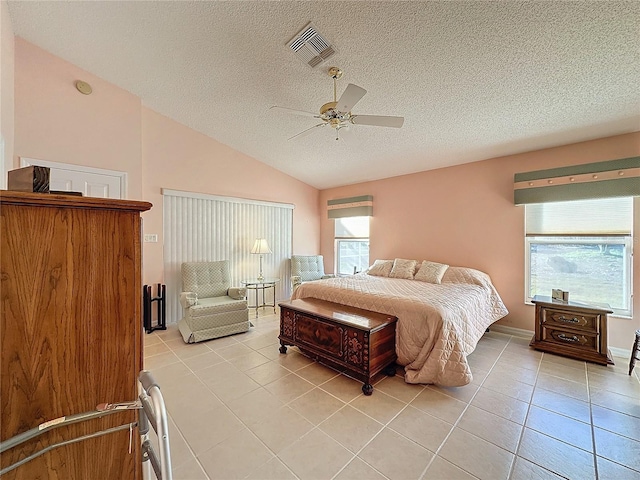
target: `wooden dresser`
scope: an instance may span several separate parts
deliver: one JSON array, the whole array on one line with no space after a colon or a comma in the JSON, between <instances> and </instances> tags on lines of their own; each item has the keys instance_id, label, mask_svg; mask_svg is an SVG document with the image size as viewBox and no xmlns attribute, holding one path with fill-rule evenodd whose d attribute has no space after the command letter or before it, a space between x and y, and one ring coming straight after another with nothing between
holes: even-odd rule
<instances>
[{"instance_id":1,"label":"wooden dresser","mask_svg":"<svg viewBox=\"0 0 640 480\"><path fill-rule=\"evenodd\" d=\"M0 437L3 441L57 417L91 411L99 404L131 401L137 398L137 376L142 367L141 282L141 212L151 208L151 203L70 196L0 191L0 257L1 285L0 330L1 334ZM129 454L129 430L114 433L54 449L6 474L2 479L138 479L141 475L139 435L135 429ZM137 412L128 410L105 417L62 427L5 452L0 458L2 468L49 445L135 421Z\"/></svg>"},{"instance_id":2,"label":"wooden dresser","mask_svg":"<svg viewBox=\"0 0 640 480\"><path fill-rule=\"evenodd\" d=\"M345 371L355 378L364 382L362 390L365 395L372 395L371 378L384 369L388 375L395 375L395 361L397 357L395 350L395 334L397 317L312 298L307 298L280 303L281 312L280 331L280 353L287 353L286 345L295 345L304 353L316 360L340 371Z\"/></svg>"},{"instance_id":3,"label":"wooden dresser","mask_svg":"<svg viewBox=\"0 0 640 480\"><path fill-rule=\"evenodd\" d=\"M566 302L552 301L551 297L535 296L532 301L535 305L535 334L530 344L535 349L547 352L605 365L614 363L608 348L607 332L608 314L613 312L608 309L575 302Z\"/></svg>"}]
</instances>

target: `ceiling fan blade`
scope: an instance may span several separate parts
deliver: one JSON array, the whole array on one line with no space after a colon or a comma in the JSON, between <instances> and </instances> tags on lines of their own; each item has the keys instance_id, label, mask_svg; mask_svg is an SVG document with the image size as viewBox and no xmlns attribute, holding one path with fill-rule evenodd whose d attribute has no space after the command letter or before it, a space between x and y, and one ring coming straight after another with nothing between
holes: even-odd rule
<instances>
[{"instance_id":1,"label":"ceiling fan blade","mask_svg":"<svg viewBox=\"0 0 640 480\"><path fill-rule=\"evenodd\" d=\"M403 126L404 121L404 117L392 116L366 115L353 115L351 118L351 122L354 124L376 126L399 128Z\"/></svg>"},{"instance_id":2,"label":"ceiling fan blade","mask_svg":"<svg viewBox=\"0 0 640 480\"><path fill-rule=\"evenodd\" d=\"M340 112L349 112L361 99L367 92L366 90L356 85L352 84L348 84L345 90L337 102L336 109Z\"/></svg>"},{"instance_id":3,"label":"ceiling fan blade","mask_svg":"<svg viewBox=\"0 0 640 480\"><path fill-rule=\"evenodd\" d=\"M305 136L312 132L312 131L318 127L324 126L328 124L324 122L323 123L317 124L287 139L291 140L295 138L299 138L303 136Z\"/></svg>"},{"instance_id":4,"label":"ceiling fan blade","mask_svg":"<svg viewBox=\"0 0 640 480\"><path fill-rule=\"evenodd\" d=\"M275 106L271 106L269 110L273 110L296 115L300 115L310 117L320 118L318 113L316 113L299 110L289 108L285 107Z\"/></svg>"}]
</instances>

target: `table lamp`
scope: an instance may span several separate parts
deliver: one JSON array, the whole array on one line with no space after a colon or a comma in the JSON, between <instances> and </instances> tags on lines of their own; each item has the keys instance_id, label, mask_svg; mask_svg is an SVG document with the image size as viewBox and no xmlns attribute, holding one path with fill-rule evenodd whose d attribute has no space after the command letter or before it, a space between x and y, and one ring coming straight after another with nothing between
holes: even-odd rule
<instances>
[{"instance_id":1,"label":"table lamp","mask_svg":"<svg viewBox=\"0 0 640 480\"><path fill-rule=\"evenodd\" d=\"M262 263L264 254L271 254L272 252L265 238L257 238L251 250L251 254L259 254L259 274L257 279L261 281L264 280Z\"/></svg>"}]
</instances>

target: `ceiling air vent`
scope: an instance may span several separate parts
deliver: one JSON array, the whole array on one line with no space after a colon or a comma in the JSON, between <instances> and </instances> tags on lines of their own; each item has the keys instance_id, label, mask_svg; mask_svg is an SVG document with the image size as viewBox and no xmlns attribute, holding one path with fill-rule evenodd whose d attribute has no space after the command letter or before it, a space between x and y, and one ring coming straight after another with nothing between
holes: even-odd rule
<instances>
[{"instance_id":1,"label":"ceiling air vent","mask_svg":"<svg viewBox=\"0 0 640 480\"><path fill-rule=\"evenodd\" d=\"M336 52L333 47L316 29L312 23L308 23L287 45L303 62L314 68L322 63Z\"/></svg>"}]
</instances>

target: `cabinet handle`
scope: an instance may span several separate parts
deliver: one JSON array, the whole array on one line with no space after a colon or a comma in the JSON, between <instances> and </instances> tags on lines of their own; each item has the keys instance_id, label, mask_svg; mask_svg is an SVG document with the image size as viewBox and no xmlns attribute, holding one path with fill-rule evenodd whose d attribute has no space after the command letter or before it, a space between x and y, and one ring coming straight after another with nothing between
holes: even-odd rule
<instances>
[{"instance_id":1,"label":"cabinet handle","mask_svg":"<svg viewBox=\"0 0 640 480\"><path fill-rule=\"evenodd\" d=\"M562 333L560 333L559 335L558 333L558 338L564 341L573 343L578 342L578 337L575 335L574 335L570 337Z\"/></svg>"},{"instance_id":2,"label":"cabinet handle","mask_svg":"<svg viewBox=\"0 0 640 480\"><path fill-rule=\"evenodd\" d=\"M563 322L568 323L577 323L579 322L578 318L574 317L572 318L566 317L563 315L561 315L558 319Z\"/></svg>"}]
</instances>

